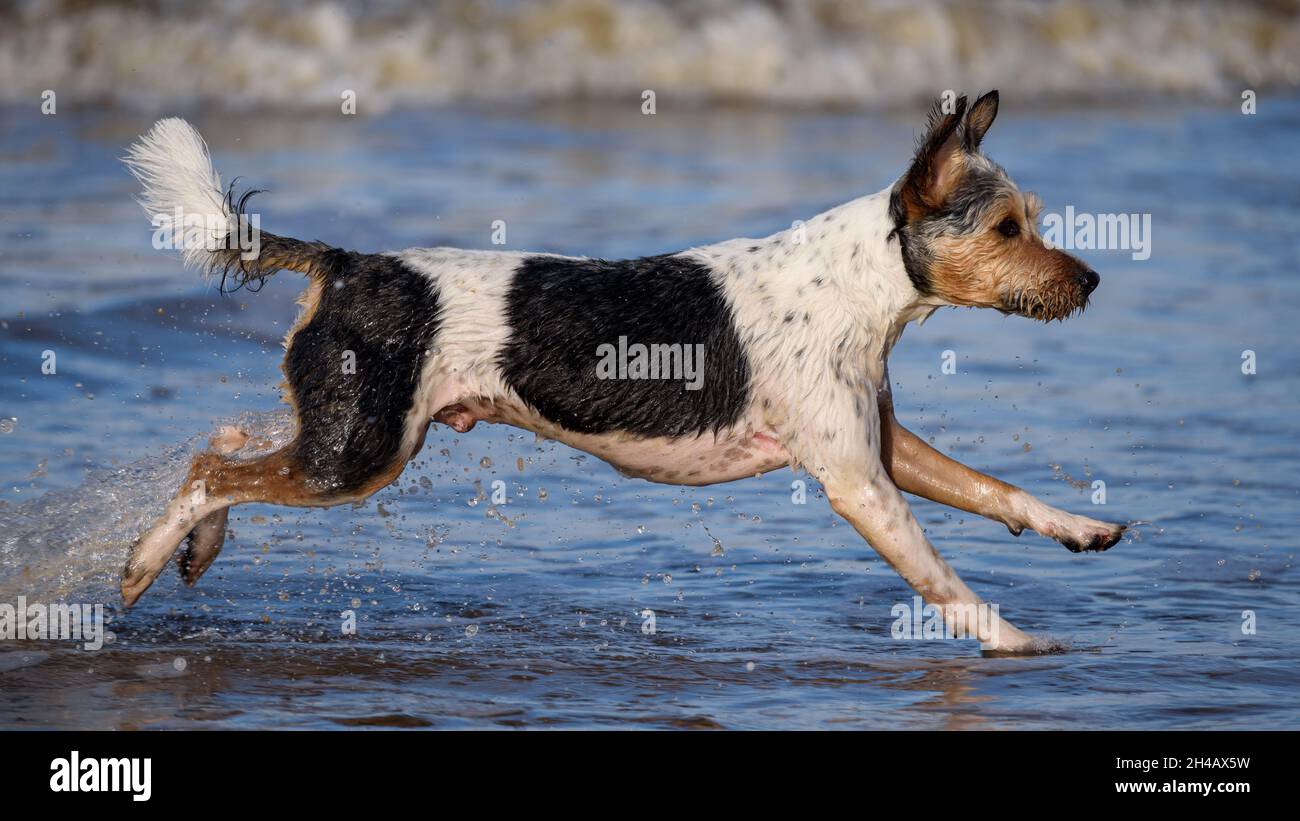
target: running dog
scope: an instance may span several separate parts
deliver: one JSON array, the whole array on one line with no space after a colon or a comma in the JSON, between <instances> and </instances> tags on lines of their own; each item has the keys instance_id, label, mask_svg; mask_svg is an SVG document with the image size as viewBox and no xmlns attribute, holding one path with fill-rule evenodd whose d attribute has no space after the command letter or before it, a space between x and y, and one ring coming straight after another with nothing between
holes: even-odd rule
<instances>
[{"instance_id":1,"label":"running dog","mask_svg":"<svg viewBox=\"0 0 1300 821\"><path fill-rule=\"evenodd\" d=\"M543 254L427 248L369 255L257 231L253 248L233 240L246 236L246 200L223 188L201 136L182 119L162 119L132 147L125 160L144 188L140 203L184 251L186 261L229 285L258 287L276 270L295 270L308 278L299 317L285 339L285 398L296 416L295 436L279 451L239 458L245 434L227 429L192 464L188 477L161 517L135 543L120 586L126 605L134 605L181 545L180 574L192 586L223 546L228 508L245 502L324 507L361 500L394 481L419 450L433 421L466 433L480 420L517 426L599 457L627 475L668 484L701 485L738 480L790 465L819 480L830 503L927 602L940 608L952 633L980 639L984 650L1027 654L1047 647L999 617L972 629L955 614L981 602L925 538L902 493L911 493L1001 522L1015 535L1029 528L1076 551L1108 549L1120 539L1125 527L1067 513L942 455L899 424L894 412L886 360L905 327L944 306L986 307L1047 322L1083 311L1100 277L1080 260L1045 245L1035 227L1040 205L980 150L999 108L996 90L968 107L966 97L933 108L907 171L894 184L764 238L731 240L667 255L620 261ZM693 379L674 378L690 350ZM615 349L626 359L615 368L606 360Z\"/></svg>"}]
</instances>

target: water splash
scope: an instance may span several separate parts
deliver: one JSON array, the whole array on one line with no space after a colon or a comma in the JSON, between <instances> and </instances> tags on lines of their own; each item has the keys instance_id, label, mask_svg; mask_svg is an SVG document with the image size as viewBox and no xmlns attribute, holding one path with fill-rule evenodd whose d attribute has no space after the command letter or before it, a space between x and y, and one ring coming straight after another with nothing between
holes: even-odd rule
<instances>
[{"instance_id":1,"label":"water splash","mask_svg":"<svg viewBox=\"0 0 1300 821\"><path fill-rule=\"evenodd\" d=\"M98 599L114 596L120 574L135 539L155 521L186 475L193 456L207 447L208 435L198 435L127 465L92 471L77 488L52 490L38 498L19 505L0 507L0 601L13 601L20 595L31 601L61 601L87 597ZM293 431L292 413L287 410L258 413L249 412L221 422L215 428L230 424L250 433L250 439L277 449L291 438Z\"/></svg>"}]
</instances>

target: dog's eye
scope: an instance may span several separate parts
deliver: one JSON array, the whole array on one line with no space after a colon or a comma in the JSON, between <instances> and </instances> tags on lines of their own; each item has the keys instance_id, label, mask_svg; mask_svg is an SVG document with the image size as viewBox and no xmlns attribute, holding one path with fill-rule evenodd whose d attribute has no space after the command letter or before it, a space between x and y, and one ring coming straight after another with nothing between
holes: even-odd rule
<instances>
[{"instance_id":1,"label":"dog's eye","mask_svg":"<svg viewBox=\"0 0 1300 821\"><path fill-rule=\"evenodd\" d=\"M1020 232L1020 228L1018 223L1014 218L1008 217L998 224L997 229L1004 237L1011 238L1018 236Z\"/></svg>"}]
</instances>

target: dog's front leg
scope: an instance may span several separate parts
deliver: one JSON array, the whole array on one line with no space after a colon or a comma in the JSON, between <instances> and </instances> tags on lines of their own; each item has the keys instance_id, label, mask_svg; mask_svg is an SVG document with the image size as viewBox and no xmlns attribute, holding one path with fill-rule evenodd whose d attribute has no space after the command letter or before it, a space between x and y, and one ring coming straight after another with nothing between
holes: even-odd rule
<instances>
[{"instance_id":1,"label":"dog's front leg","mask_svg":"<svg viewBox=\"0 0 1300 821\"><path fill-rule=\"evenodd\" d=\"M1033 638L988 609L981 611L982 601L958 576L926 538L902 494L886 472L880 456L880 426L875 403L847 400L847 407L838 407L834 398L827 403L826 420L858 417L852 426L819 430L811 426L804 427L792 442L799 461L823 484L833 510L849 522L928 604L940 608L952 635L979 639L983 650L1012 653L1034 652L1037 646Z\"/></svg>"},{"instance_id":2,"label":"dog's front leg","mask_svg":"<svg viewBox=\"0 0 1300 821\"><path fill-rule=\"evenodd\" d=\"M1072 514L1045 504L1022 489L972 469L940 453L898 423L887 397L879 407L882 431L882 460L890 476L900 490L1003 523L1016 536L1026 528L1058 541L1072 551L1103 551L1117 543L1125 530L1124 526Z\"/></svg>"},{"instance_id":3,"label":"dog's front leg","mask_svg":"<svg viewBox=\"0 0 1300 821\"><path fill-rule=\"evenodd\" d=\"M849 522L928 604L940 607L952 636L980 639L982 650L1013 653L1034 652L1035 640L995 613L978 611L986 605L958 576L926 538L905 500L880 465L873 470L863 470L848 477L828 477L823 480L833 510Z\"/></svg>"}]
</instances>

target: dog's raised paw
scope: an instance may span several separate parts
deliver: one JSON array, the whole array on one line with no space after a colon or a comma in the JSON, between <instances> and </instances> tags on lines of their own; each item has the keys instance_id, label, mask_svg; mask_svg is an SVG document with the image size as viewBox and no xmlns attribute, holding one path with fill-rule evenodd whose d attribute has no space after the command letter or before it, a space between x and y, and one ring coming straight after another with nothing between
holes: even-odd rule
<instances>
[{"instance_id":1,"label":"dog's raised paw","mask_svg":"<svg viewBox=\"0 0 1300 821\"><path fill-rule=\"evenodd\" d=\"M1128 526L1100 521L1054 509L1049 509L1049 514L1040 521L1040 527L1035 528L1040 534L1056 540L1072 552L1102 552L1119 542Z\"/></svg>"},{"instance_id":2,"label":"dog's raised paw","mask_svg":"<svg viewBox=\"0 0 1300 821\"><path fill-rule=\"evenodd\" d=\"M1056 538L1072 552L1102 552L1119 543L1127 526L1097 522L1078 533L1064 534Z\"/></svg>"}]
</instances>

